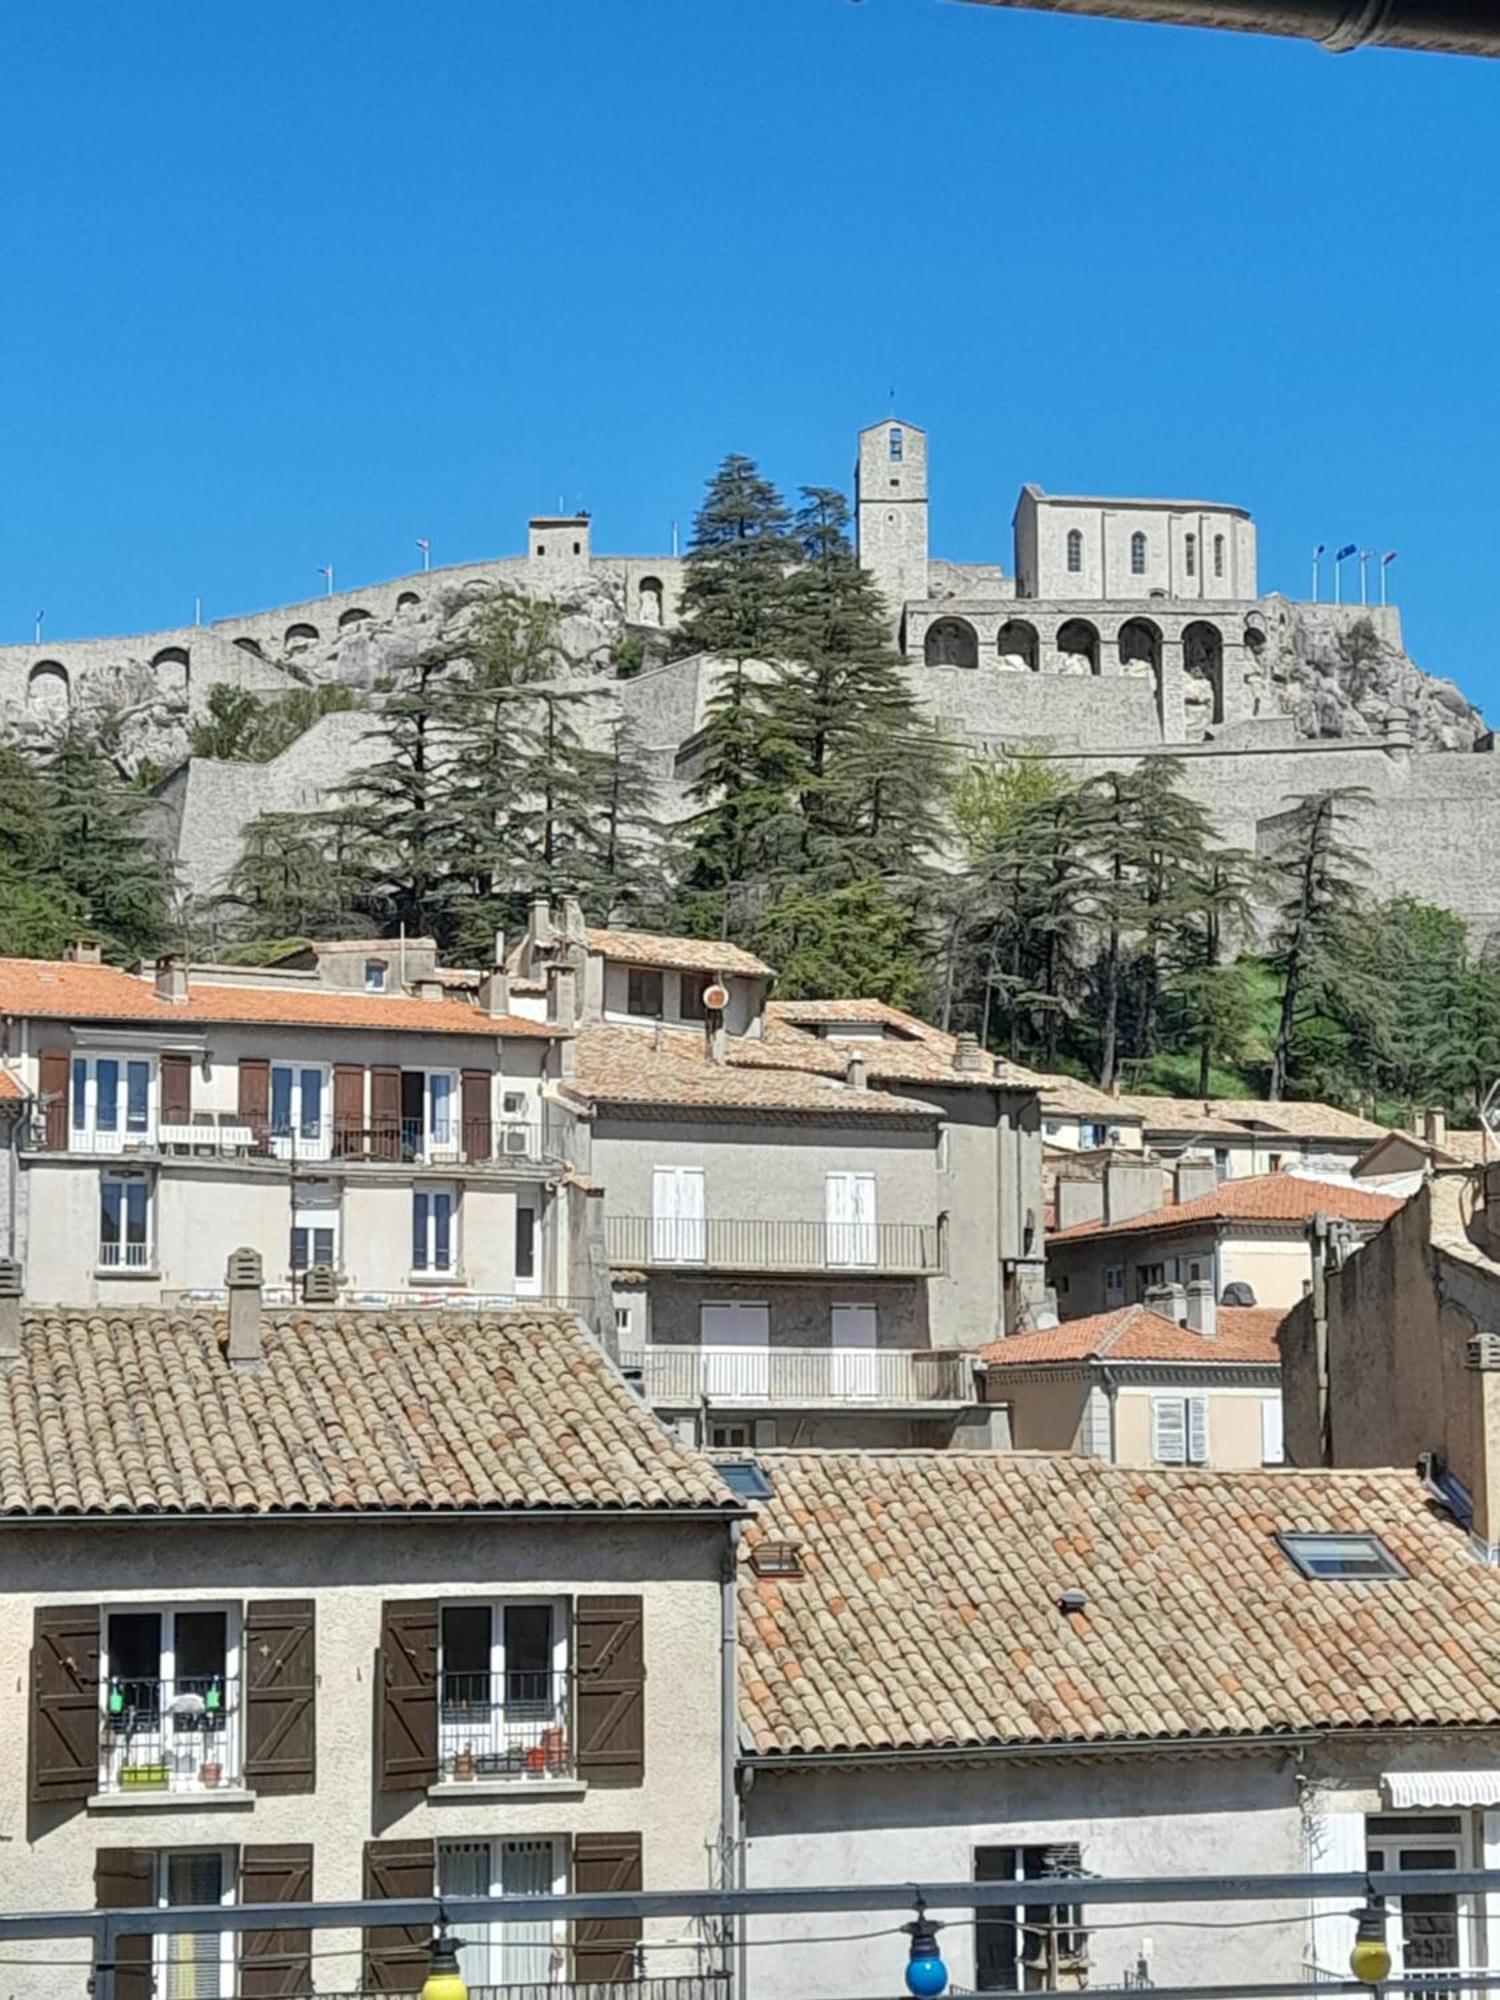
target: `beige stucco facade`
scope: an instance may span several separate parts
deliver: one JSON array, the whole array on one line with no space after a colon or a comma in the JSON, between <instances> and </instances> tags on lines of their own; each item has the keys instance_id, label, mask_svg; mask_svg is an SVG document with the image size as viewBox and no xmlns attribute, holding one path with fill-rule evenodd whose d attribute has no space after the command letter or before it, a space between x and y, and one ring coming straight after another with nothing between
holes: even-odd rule
<instances>
[{"instance_id":1,"label":"beige stucco facade","mask_svg":"<svg viewBox=\"0 0 1500 2000\"><path fill-rule=\"evenodd\" d=\"M1007 1405L1014 1449L1081 1453L1119 1464L1146 1466L1183 1459L1158 1457L1156 1403L1169 1398L1181 1410L1190 1398L1202 1405L1202 1416L1192 1428L1206 1449L1190 1461L1223 1470L1252 1468L1281 1460L1280 1388L1276 1369L1255 1367L1110 1365L1102 1362L1071 1368L993 1368L985 1392ZM1185 1416L1177 1427L1185 1440L1189 1432Z\"/></svg>"},{"instance_id":2,"label":"beige stucco facade","mask_svg":"<svg viewBox=\"0 0 1500 2000\"><path fill-rule=\"evenodd\" d=\"M1249 1285L1256 1306L1287 1309L1303 1297L1310 1282L1311 1260L1306 1234L1302 1225L1218 1222L1083 1237L1049 1243L1049 1271L1056 1289L1060 1316L1069 1320L1142 1300L1147 1290L1157 1285L1208 1279L1220 1301L1229 1284Z\"/></svg>"}]
</instances>

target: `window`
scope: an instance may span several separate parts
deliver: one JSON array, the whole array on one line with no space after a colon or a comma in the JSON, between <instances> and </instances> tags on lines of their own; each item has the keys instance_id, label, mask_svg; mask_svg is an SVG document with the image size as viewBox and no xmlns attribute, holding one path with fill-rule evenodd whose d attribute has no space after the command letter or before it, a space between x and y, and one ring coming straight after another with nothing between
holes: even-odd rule
<instances>
[{"instance_id":1,"label":"window","mask_svg":"<svg viewBox=\"0 0 1500 2000\"><path fill-rule=\"evenodd\" d=\"M881 1384L878 1307L873 1303L832 1303L830 1316L831 1374L830 1388L836 1397L856 1399L877 1397Z\"/></svg>"},{"instance_id":2,"label":"window","mask_svg":"<svg viewBox=\"0 0 1500 2000\"><path fill-rule=\"evenodd\" d=\"M864 1172L833 1172L825 1176L826 1239L825 1254L827 1264L832 1267L874 1266L877 1262L876 1194L875 1175Z\"/></svg>"},{"instance_id":3,"label":"window","mask_svg":"<svg viewBox=\"0 0 1500 2000\"><path fill-rule=\"evenodd\" d=\"M722 1462L717 1469L722 1480L738 1498L749 1500L759 1500L771 1498L774 1490L768 1474L753 1459Z\"/></svg>"},{"instance_id":4,"label":"window","mask_svg":"<svg viewBox=\"0 0 1500 2000\"><path fill-rule=\"evenodd\" d=\"M457 1267L456 1195L454 1189L433 1187L414 1189L412 1215L412 1272L451 1274Z\"/></svg>"},{"instance_id":5,"label":"window","mask_svg":"<svg viewBox=\"0 0 1500 2000\"><path fill-rule=\"evenodd\" d=\"M1307 1577L1319 1580L1385 1580L1405 1578L1408 1574L1376 1535L1369 1533L1297 1533L1278 1534L1277 1540L1299 1570Z\"/></svg>"},{"instance_id":6,"label":"window","mask_svg":"<svg viewBox=\"0 0 1500 2000\"><path fill-rule=\"evenodd\" d=\"M891 426L888 435L889 458L893 462L898 462L903 459L904 441L902 429L898 426Z\"/></svg>"},{"instance_id":7,"label":"window","mask_svg":"<svg viewBox=\"0 0 1500 2000\"><path fill-rule=\"evenodd\" d=\"M438 1841L436 1853L436 1890L443 1897L562 1894L566 1888L565 1839L541 1837ZM515 1987L548 1988L565 1970L567 1962L567 1924L536 1918L521 1922L464 1925L463 1975L471 1991Z\"/></svg>"},{"instance_id":8,"label":"window","mask_svg":"<svg viewBox=\"0 0 1500 2000\"><path fill-rule=\"evenodd\" d=\"M1228 1149L1223 1147L1214 1149L1214 1156L1216 1179L1220 1184L1230 1177L1230 1155Z\"/></svg>"},{"instance_id":9,"label":"window","mask_svg":"<svg viewBox=\"0 0 1500 2000\"><path fill-rule=\"evenodd\" d=\"M706 1258L705 1175L701 1168L660 1166L653 1168L652 1221L652 1258L655 1263L702 1263Z\"/></svg>"},{"instance_id":10,"label":"window","mask_svg":"<svg viewBox=\"0 0 1500 2000\"><path fill-rule=\"evenodd\" d=\"M566 1619L563 1604L556 1600L512 1602L463 1602L444 1605L440 1617L438 1766L441 1778L467 1780L482 1776L521 1780L565 1776L572 1774Z\"/></svg>"},{"instance_id":11,"label":"window","mask_svg":"<svg viewBox=\"0 0 1500 2000\"><path fill-rule=\"evenodd\" d=\"M1277 1173L1281 1171L1284 1163L1284 1154L1277 1152L1273 1152L1268 1155L1268 1172Z\"/></svg>"},{"instance_id":12,"label":"window","mask_svg":"<svg viewBox=\"0 0 1500 2000\"><path fill-rule=\"evenodd\" d=\"M701 1393L713 1399L732 1398L766 1400L771 1391L770 1309L766 1302L731 1300L701 1304L699 1311L699 1328L701 1353Z\"/></svg>"},{"instance_id":13,"label":"window","mask_svg":"<svg viewBox=\"0 0 1500 2000\"><path fill-rule=\"evenodd\" d=\"M237 1785L242 1779L239 1752L238 1614L221 1607L182 1607L106 1610L101 1665L101 1792L191 1792Z\"/></svg>"},{"instance_id":14,"label":"window","mask_svg":"<svg viewBox=\"0 0 1500 2000\"><path fill-rule=\"evenodd\" d=\"M1387 1938L1392 1950L1392 1978L1414 1977L1422 1979L1424 1994L1430 1990L1435 2000L1458 2000L1457 1994L1437 1977L1445 1969L1458 1969L1473 1962L1473 1954L1465 1949L1466 1939L1474 1936L1476 1912L1473 1899L1450 1894L1427 1894L1387 1898ZM1366 1867L1372 1873L1394 1870L1454 1871L1470 1866L1463 1815L1414 1813L1377 1815L1366 1822Z\"/></svg>"},{"instance_id":15,"label":"window","mask_svg":"<svg viewBox=\"0 0 1500 2000\"><path fill-rule=\"evenodd\" d=\"M436 1150L455 1151L458 1143L456 1112L458 1097L458 1078L453 1072L430 1072L427 1077L427 1086L425 1094L426 1142L428 1153Z\"/></svg>"},{"instance_id":16,"label":"window","mask_svg":"<svg viewBox=\"0 0 1500 2000\"><path fill-rule=\"evenodd\" d=\"M71 1112L72 1144L75 1149L109 1152L124 1150L127 1144L147 1144L153 1132L153 1063L147 1059L106 1056L76 1056L72 1064Z\"/></svg>"},{"instance_id":17,"label":"window","mask_svg":"<svg viewBox=\"0 0 1500 2000\"><path fill-rule=\"evenodd\" d=\"M235 1933L226 1931L162 1936L153 1940L154 1989L164 2000L220 2000L235 1990ZM227 1904L234 1902L234 1870L232 1853L219 1849L164 1850L156 1856L158 1908Z\"/></svg>"},{"instance_id":18,"label":"window","mask_svg":"<svg viewBox=\"0 0 1500 2000\"><path fill-rule=\"evenodd\" d=\"M708 974L684 972L679 975L679 1016L683 1021L702 1022L706 1020L707 1011L704 996L711 981Z\"/></svg>"},{"instance_id":19,"label":"window","mask_svg":"<svg viewBox=\"0 0 1500 2000\"><path fill-rule=\"evenodd\" d=\"M1080 1139L1083 1149L1101 1149L1107 1144L1108 1128L1102 1123L1083 1122L1080 1128Z\"/></svg>"},{"instance_id":20,"label":"window","mask_svg":"<svg viewBox=\"0 0 1500 2000\"><path fill-rule=\"evenodd\" d=\"M270 1073L270 1123L272 1151L280 1158L300 1156L325 1157L328 1137L324 1122L324 1109L328 1091L327 1071L324 1067L273 1064Z\"/></svg>"},{"instance_id":21,"label":"window","mask_svg":"<svg viewBox=\"0 0 1500 2000\"><path fill-rule=\"evenodd\" d=\"M1187 577L1192 578L1196 576L1197 563L1197 539L1195 534L1189 533L1185 539L1185 568Z\"/></svg>"},{"instance_id":22,"label":"window","mask_svg":"<svg viewBox=\"0 0 1500 2000\"><path fill-rule=\"evenodd\" d=\"M1225 573L1225 538L1221 533L1214 536L1213 549L1213 573L1216 578L1222 579Z\"/></svg>"},{"instance_id":23,"label":"window","mask_svg":"<svg viewBox=\"0 0 1500 2000\"><path fill-rule=\"evenodd\" d=\"M1059 1121L1047 1119L1044 1123L1044 1138L1057 1138L1061 1129Z\"/></svg>"},{"instance_id":24,"label":"window","mask_svg":"<svg viewBox=\"0 0 1500 2000\"><path fill-rule=\"evenodd\" d=\"M1122 1305L1125 1299L1125 1268L1121 1263L1104 1267L1105 1306Z\"/></svg>"},{"instance_id":25,"label":"window","mask_svg":"<svg viewBox=\"0 0 1500 2000\"><path fill-rule=\"evenodd\" d=\"M388 969L386 962L378 960L366 960L364 967L364 986L366 991L378 993L386 990Z\"/></svg>"},{"instance_id":26,"label":"window","mask_svg":"<svg viewBox=\"0 0 1500 2000\"><path fill-rule=\"evenodd\" d=\"M103 1269L124 1269L144 1271L150 1267L150 1185L144 1173L106 1172L101 1175L98 1265Z\"/></svg>"},{"instance_id":27,"label":"window","mask_svg":"<svg viewBox=\"0 0 1500 2000\"><path fill-rule=\"evenodd\" d=\"M630 1015L645 1018L661 1018L663 1013L663 976L660 970L635 966L628 968L627 995L627 1011Z\"/></svg>"},{"instance_id":28,"label":"window","mask_svg":"<svg viewBox=\"0 0 1500 2000\"><path fill-rule=\"evenodd\" d=\"M1199 1396L1152 1396L1152 1457L1157 1464L1207 1464L1209 1455L1209 1424L1207 1398Z\"/></svg>"},{"instance_id":29,"label":"window","mask_svg":"<svg viewBox=\"0 0 1500 2000\"><path fill-rule=\"evenodd\" d=\"M746 1450L752 1448L755 1441L753 1435L754 1425L749 1423L714 1423L709 1425L709 1440L711 1448Z\"/></svg>"},{"instance_id":30,"label":"window","mask_svg":"<svg viewBox=\"0 0 1500 2000\"><path fill-rule=\"evenodd\" d=\"M1135 1277L1136 1302L1143 1302L1147 1291L1166 1282L1166 1266L1162 1261L1136 1266Z\"/></svg>"},{"instance_id":31,"label":"window","mask_svg":"<svg viewBox=\"0 0 1500 2000\"><path fill-rule=\"evenodd\" d=\"M314 1265L338 1266L339 1209L337 1195L330 1189L320 1191L313 1187L304 1187L299 1190L292 1220L290 1243L290 1268L294 1274L303 1274Z\"/></svg>"},{"instance_id":32,"label":"window","mask_svg":"<svg viewBox=\"0 0 1500 2000\"><path fill-rule=\"evenodd\" d=\"M1028 1991L1080 1984L1087 1958L1087 1935L1081 1928L1081 1907L1067 1904L1038 1904L981 1911L975 1924L976 1991ZM982 1847L975 1850L975 1880L981 1882L1024 1881L1082 1872L1078 1845L1061 1843L1047 1846Z\"/></svg>"},{"instance_id":33,"label":"window","mask_svg":"<svg viewBox=\"0 0 1500 2000\"><path fill-rule=\"evenodd\" d=\"M1083 566L1083 539L1081 531L1074 529L1068 532L1066 543L1066 562L1068 574L1081 574Z\"/></svg>"},{"instance_id":34,"label":"window","mask_svg":"<svg viewBox=\"0 0 1500 2000\"><path fill-rule=\"evenodd\" d=\"M1130 545L1130 561L1131 573L1136 576L1144 576L1147 568L1147 538L1143 532L1137 531L1132 535Z\"/></svg>"},{"instance_id":35,"label":"window","mask_svg":"<svg viewBox=\"0 0 1500 2000\"><path fill-rule=\"evenodd\" d=\"M1283 1428L1283 1413L1280 1395L1264 1399L1261 1405L1262 1463L1266 1465L1276 1465L1284 1462Z\"/></svg>"},{"instance_id":36,"label":"window","mask_svg":"<svg viewBox=\"0 0 1500 2000\"><path fill-rule=\"evenodd\" d=\"M538 1214L534 1201L518 1201L515 1214L514 1273L517 1292L535 1292L538 1280L537 1235Z\"/></svg>"}]
</instances>

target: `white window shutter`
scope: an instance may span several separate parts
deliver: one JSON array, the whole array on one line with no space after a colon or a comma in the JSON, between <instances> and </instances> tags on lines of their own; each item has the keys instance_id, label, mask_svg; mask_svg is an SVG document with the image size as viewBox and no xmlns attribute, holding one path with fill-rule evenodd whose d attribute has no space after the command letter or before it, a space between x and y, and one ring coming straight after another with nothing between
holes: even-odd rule
<instances>
[{"instance_id":1,"label":"white window shutter","mask_svg":"<svg viewBox=\"0 0 1500 2000\"><path fill-rule=\"evenodd\" d=\"M702 1263L706 1256L706 1219L705 1176L702 1169L684 1168L678 1172L679 1256L682 1261Z\"/></svg>"},{"instance_id":2,"label":"white window shutter","mask_svg":"<svg viewBox=\"0 0 1500 2000\"><path fill-rule=\"evenodd\" d=\"M1200 1396L1187 1398L1188 1430L1188 1458L1190 1463L1197 1465L1207 1464L1209 1459L1209 1419L1208 1398Z\"/></svg>"},{"instance_id":3,"label":"white window shutter","mask_svg":"<svg viewBox=\"0 0 1500 2000\"><path fill-rule=\"evenodd\" d=\"M1268 1465L1281 1464L1284 1460L1283 1433L1283 1411L1280 1395L1264 1399L1261 1405L1262 1450L1262 1463Z\"/></svg>"},{"instance_id":4,"label":"white window shutter","mask_svg":"<svg viewBox=\"0 0 1500 2000\"><path fill-rule=\"evenodd\" d=\"M1304 1854L1309 1875L1364 1872L1367 1866L1365 1821L1362 1813L1309 1811L1303 1821ZM1346 1981L1349 1977L1349 1956L1356 1932L1351 1912L1358 1900L1350 1896L1322 1897L1310 1893L1305 1960L1307 1968L1317 1975Z\"/></svg>"},{"instance_id":5,"label":"white window shutter","mask_svg":"<svg viewBox=\"0 0 1500 2000\"><path fill-rule=\"evenodd\" d=\"M825 1179L825 1257L829 1266L841 1267L851 1264L852 1202L851 1176L842 1172L829 1172Z\"/></svg>"},{"instance_id":6,"label":"white window shutter","mask_svg":"<svg viewBox=\"0 0 1500 2000\"><path fill-rule=\"evenodd\" d=\"M863 1266L873 1266L876 1262L876 1180L872 1173L858 1173L850 1176L852 1188L852 1218L855 1226L852 1261Z\"/></svg>"},{"instance_id":7,"label":"white window shutter","mask_svg":"<svg viewBox=\"0 0 1500 2000\"><path fill-rule=\"evenodd\" d=\"M1185 1462L1187 1445L1184 1400L1180 1397L1152 1397L1153 1456L1158 1463L1181 1464Z\"/></svg>"},{"instance_id":8,"label":"white window shutter","mask_svg":"<svg viewBox=\"0 0 1500 2000\"><path fill-rule=\"evenodd\" d=\"M1108 1462L1110 1458L1109 1400L1106 1392L1097 1385L1090 1389L1081 1426L1080 1447L1083 1454Z\"/></svg>"}]
</instances>

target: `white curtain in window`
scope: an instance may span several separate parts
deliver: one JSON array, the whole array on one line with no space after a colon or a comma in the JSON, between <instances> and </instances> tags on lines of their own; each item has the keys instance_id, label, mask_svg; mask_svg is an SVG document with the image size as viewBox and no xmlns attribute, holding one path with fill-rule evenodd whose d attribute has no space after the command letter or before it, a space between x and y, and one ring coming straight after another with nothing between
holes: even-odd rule
<instances>
[{"instance_id":1,"label":"white curtain in window","mask_svg":"<svg viewBox=\"0 0 1500 2000\"><path fill-rule=\"evenodd\" d=\"M493 1850L488 1840L441 1843L438 1850L439 1892L446 1897L488 1896L491 1892ZM470 1988L496 1984L501 1976L499 1965L500 1926L467 1923L459 1928L467 1943L460 1955L460 1970Z\"/></svg>"},{"instance_id":2,"label":"white curtain in window","mask_svg":"<svg viewBox=\"0 0 1500 2000\"><path fill-rule=\"evenodd\" d=\"M872 1266L876 1263L876 1195L874 1174L835 1171L826 1176L826 1262L833 1267Z\"/></svg>"},{"instance_id":3,"label":"white curtain in window","mask_svg":"<svg viewBox=\"0 0 1500 2000\"><path fill-rule=\"evenodd\" d=\"M656 1261L679 1262L703 1262L705 1257L705 1178L702 1169L658 1167L653 1170L653 1257Z\"/></svg>"},{"instance_id":4,"label":"white curtain in window","mask_svg":"<svg viewBox=\"0 0 1500 2000\"><path fill-rule=\"evenodd\" d=\"M227 1991L223 1958L223 1938L219 1932L166 1937L165 2000L219 2000ZM166 1865L166 1902L168 1907L215 1904L223 1901L223 1857L215 1852L190 1852L168 1855Z\"/></svg>"},{"instance_id":5,"label":"white curtain in window","mask_svg":"<svg viewBox=\"0 0 1500 2000\"><path fill-rule=\"evenodd\" d=\"M498 1963L499 1984L530 1984L548 1982L553 1970L554 1926L546 1918L505 1925ZM551 1840L505 1840L500 1845L500 1888L506 1895L548 1895L554 1890L554 1858Z\"/></svg>"}]
</instances>

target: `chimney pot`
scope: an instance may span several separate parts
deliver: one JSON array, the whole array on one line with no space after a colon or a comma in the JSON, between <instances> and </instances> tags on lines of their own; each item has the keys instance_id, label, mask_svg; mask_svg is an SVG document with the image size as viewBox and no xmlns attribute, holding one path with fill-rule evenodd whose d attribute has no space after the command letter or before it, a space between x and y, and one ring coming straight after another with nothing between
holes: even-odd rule
<instances>
[{"instance_id":1,"label":"chimney pot","mask_svg":"<svg viewBox=\"0 0 1500 2000\"><path fill-rule=\"evenodd\" d=\"M964 1072L980 1072L983 1067L983 1059L977 1035L971 1032L961 1032L955 1038L952 1060L954 1070Z\"/></svg>"},{"instance_id":2,"label":"chimney pot","mask_svg":"<svg viewBox=\"0 0 1500 2000\"><path fill-rule=\"evenodd\" d=\"M251 1247L240 1247L230 1253L226 1271L228 1295L228 1357L232 1366L239 1368L256 1367L263 1361L263 1303L261 1290L263 1270L261 1255Z\"/></svg>"},{"instance_id":3,"label":"chimney pot","mask_svg":"<svg viewBox=\"0 0 1500 2000\"><path fill-rule=\"evenodd\" d=\"M1143 1301L1149 1309L1176 1325L1186 1324L1187 1315L1185 1288L1181 1283L1174 1282L1148 1287Z\"/></svg>"},{"instance_id":4,"label":"chimney pot","mask_svg":"<svg viewBox=\"0 0 1500 2000\"><path fill-rule=\"evenodd\" d=\"M96 940L79 938L69 941L63 948L63 958L65 962L87 965L102 965L102 945Z\"/></svg>"},{"instance_id":5,"label":"chimney pot","mask_svg":"<svg viewBox=\"0 0 1500 2000\"><path fill-rule=\"evenodd\" d=\"M866 1089L868 1084L868 1062L864 1055L856 1052L849 1055L846 1066L845 1081L851 1087L858 1089Z\"/></svg>"},{"instance_id":6,"label":"chimney pot","mask_svg":"<svg viewBox=\"0 0 1500 2000\"><path fill-rule=\"evenodd\" d=\"M18 1361L22 1353L21 1330L21 1307L23 1288L23 1275L20 1263L9 1258L0 1260L0 1366Z\"/></svg>"},{"instance_id":7,"label":"chimney pot","mask_svg":"<svg viewBox=\"0 0 1500 2000\"><path fill-rule=\"evenodd\" d=\"M533 947L541 948L551 944L553 936L550 902L546 896L534 896L530 904L529 929L530 941Z\"/></svg>"},{"instance_id":8,"label":"chimney pot","mask_svg":"<svg viewBox=\"0 0 1500 2000\"><path fill-rule=\"evenodd\" d=\"M311 1305L331 1305L337 1303L338 1287L337 1273L332 1265L324 1263L311 1265L304 1276L302 1294L304 1302Z\"/></svg>"},{"instance_id":9,"label":"chimney pot","mask_svg":"<svg viewBox=\"0 0 1500 2000\"><path fill-rule=\"evenodd\" d=\"M1425 1137L1428 1144L1439 1149L1445 1147L1447 1135L1446 1113L1443 1107L1429 1107L1425 1115Z\"/></svg>"},{"instance_id":10,"label":"chimney pot","mask_svg":"<svg viewBox=\"0 0 1500 2000\"><path fill-rule=\"evenodd\" d=\"M188 997L188 968L186 959L179 954L164 954L157 960L155 974L155 991L157 999L174 1004L184 1004Z\"/></svg>"},{"instance_id":11,"label":"chimney pot","mask_svg":"<svg viewBox=\"0 0 1500 2000\"><path fill-rule=\"evenodd\" d=\"M511 1012L510 978L497 956L496 964L481 978L478 993L479 1008L492 1019L504 1018Z\"/></svg>"},{"instance_id":12,"label":"chimney pot","mask_svg":"<svg viewBox=\"0 0 1500 2000\"><path fill-rule=\"evenodd\" d=\"M1186 1288L1186 1323L1206 1339L1214 1339L1217 1335L1217 1306L1212 1283L1201 1278L1188 1281Z\"/></svg>"}]
</instances>

